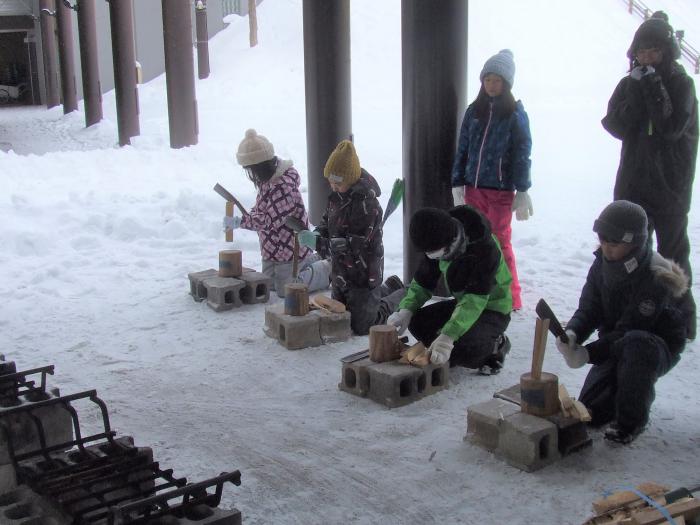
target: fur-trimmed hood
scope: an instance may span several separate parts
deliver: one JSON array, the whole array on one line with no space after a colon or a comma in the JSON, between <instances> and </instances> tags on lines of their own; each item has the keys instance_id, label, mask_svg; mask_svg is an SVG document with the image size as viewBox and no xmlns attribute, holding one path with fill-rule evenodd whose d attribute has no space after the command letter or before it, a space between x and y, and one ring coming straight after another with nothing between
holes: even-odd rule
<instances>
[{"instance_id":1,"label":"fur-trimmed hood","mask_svg":"<svg viewBox=\"0 0 700 525\"><path fill-rule=\"evenodd\" d=\"M681 267L674 261L665 258L656 252L653 252L650 263L650 268L656 281L661 283L671 292L674 297L679 298L685 294L689 286L689 278Z\"/></svg>"}]
</instances>

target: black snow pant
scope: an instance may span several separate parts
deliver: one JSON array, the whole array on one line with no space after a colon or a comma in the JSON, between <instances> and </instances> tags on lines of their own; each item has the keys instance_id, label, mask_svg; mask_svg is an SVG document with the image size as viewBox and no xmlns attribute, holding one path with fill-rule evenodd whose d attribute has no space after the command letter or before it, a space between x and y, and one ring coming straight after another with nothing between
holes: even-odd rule
<instances>
[{"instance_id":1,"label":"black snow pant","mask_svg":"<svg viewBox=\"0 0 700 525\"><path fill-rule=\"evenodd\" d=\"M690 279L689 284L692 284L692 269L690 263L690 245L687 232L688 222L688 214L661 214L647 212L649 220L650 239L652 231L656 233L657 249L659 254L678 263ZM690 288L682 299L681 306L687 320L687 337L695 340L696 332L697 316L695 302Z\"/></svg>"},{"instance_id":2,"label":"black snow pant","mask_svg":"<svg viewBox=\"0 0 700 525\"><path fill-rule=\"evenodd\" d=\"M480 368L495 350L498 337L504 333L510 321L510 315L490 310L484 310L481 315L468 331L456 341L450 357L450 366L461 366L469 368ZM456 306L456 299L450 299L425 306L419 309L413 316L409 325L409 331L418 340L428 347L439 334L441 329L451 316Z\"/></svg>"},{"instance_id":3,"label":"black snow pant","mask_svg":"<svg viewBox=\"0 0 700 525\"><path fill-rule=\"evenodd\" d=\"M647 424L651 406L655 398L655 384L658 378L667 373L679 360L681 356L671 354L665 341L654 334L640 330L633 330L628 332L611 346L611 357L603 363L593 366L586 377L579 399L591 412L592 418L591 425L599 426L615 420L621 428L630 431Z\"/></svg>"},{"instance_id":4,"label":"black snow pant","mask_svg":"<svg viewBox=\"0 0 700 525\"><path fill-rule=\"evenodd\" d=\"M332 288L332 298L344 303L351 316L351 329L357 335L367 335L371 326L385 323L389 315L394 312L400 302L406 294L406 289L404 288L385 295L381 285L373 289L365 288L339 287L334 284Z\"/></svg>"}]
</instances>

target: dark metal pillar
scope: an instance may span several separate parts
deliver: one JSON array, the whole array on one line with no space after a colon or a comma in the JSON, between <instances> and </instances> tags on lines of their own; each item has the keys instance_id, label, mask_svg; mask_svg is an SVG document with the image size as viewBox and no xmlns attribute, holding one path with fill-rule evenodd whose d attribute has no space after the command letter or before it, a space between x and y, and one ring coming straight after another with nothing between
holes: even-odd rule
<instances>
[{"instance_id":1,"label":"dark metal pillar","mask_svg":"<svg viewBox=\"0 0 700 525\"><path fill-rule=\"evenodd\" d=\"M57 52L55 34L56 29L54 16L55 10L55 4L53 0L40 0L40 17L42 48L43 61L45 80L46 105L51 108L60 104L59 83L58 75Z\"/></svg>"},{"instance_id":2,"label":"dark metal pillar","mask_svg":"<svg viewBox=\"0 0 700 525\"><path fill-rule=\"evenodd\" d=\"M197 0L195 7L196 19L196 39L198 63L198 78L203 79L208 78L210 71L208 40L207 13L206 0Z\"/></svg>"},{"instance_id":3,"label":"dark metal pillar","mask_svg":"<svg viewBox=\"0 0 700 525\"><path fill-rule=\"evenodd\" d=\"M95 22L95 0L80 0L77 5L78 13L78 23L80 50L82 78L84 105L86 128L100 121L103 117L102 106L101 88L99 76L96 27Z\"/></svg>"},{"instance_id":4,"label":"dark metal pillar","mask_svg":"<svg viewBox=\"0 0 700 525\"><path fill-rule=\"evenodd\" d=\"M197 120L197 105L195 96L194 75L194 64L192 46L192 25L190 0L162 0L162 7L165 61L170 137L170 144L172 148L179 148L191 145L197 144L198 127Z\"/></svg>"},{"instance_id":5,"label":"dark metal pillar","mask_svg":"<svg viewBox=\"0 0 700 525\"><path fill-rule=\"evenodd\" d=\"M75 80L74 51L72 29L72 11L70 7L66 6L62 0L57 0L56 5L56 13L59 57L61 78L61 90L63 101L63 110L64 114L77 110L77 93Z\"/></svg>"},{"instance_id":6,"label":"dark metal pillar","mask_svg":"<svg viewBox=\"0 0 700 525\"><path fill-rule=\"evenodd\" d=\"M138 96L136 73L133 22L133 7L132 0L109 0L112 47L119 142L121 146L130 144L130 137L140 135L139 121Z\"/></svg>"},{"instance_id":7,"label":"dark metal pillar","mask_svg":"<svg viewBox=\"0 0 700 525\"><path fill-rule=\"evenodd\" d=\"M309 199L309 214L312 224L318 224L322 217L330 190L327 182L323 176L323 169L329 155L341 140L352 138L350 44L350 23L349 0L303 0L304 59L305 77L306 125Z\"/></svg>"},{"instance_id":8,"label":"dark metal pillar","mask_svg":"<svg viewBox=\"0 0 700 525\"><path fill-rule=\"evenodd\" d=\"M422 257L413 247L407 232L412 214L424 206L447 208L452 207L451 184L451 172L459 130L465 107L466 92L468 0L402 0L402 98L403 116L402 147L403 177L405 181L404 216L404 274L406 282L410 281Z\"/></svg>"}]
</instances>

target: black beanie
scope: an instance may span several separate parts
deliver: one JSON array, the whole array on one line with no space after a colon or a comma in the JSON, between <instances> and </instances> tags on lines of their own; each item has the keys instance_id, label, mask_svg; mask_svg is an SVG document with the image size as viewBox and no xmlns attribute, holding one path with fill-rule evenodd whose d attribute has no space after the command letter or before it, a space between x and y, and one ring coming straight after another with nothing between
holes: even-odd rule
<instances>
[{"instance_id":1,"label":"black beanie","mask_svg":"<svg viewBox=\"0 0 700 525\"><path fill-rule=\"evenodd\" d=\"M631 45L627 53L628 59L633 60L638 50L643 48L658 47L672 60L676 60L680 58L681 52L672 27L668 21L668 17L664 11L656 11L652 16L641 24L635 34Z\"/></svg>"},{"instance_id":2,"label":"black beanie","mask_svg":"<svg viewBox=\"0 0 700 525\"><path fill-rule=\"evenodd\" d=\"M611 242L628 243L636 245L642 245L646 243L648 235L648 222L646 213L642 207L629 201L623 200L618 200L608 205L594 222L593 231Z\"/></svg>"},{"instance_id":3,"label":"black beanie","mask_svg":"<svg viewBox=\"0 0 700 525\"><path fill-rule=\"evenodd\" d=\"M418 250L425 252L435 251L449 246L457 235L457 222L450 214L443 210L435 208L423 208L416 211L412 216L409 229L410 238Z\"/></svg>"}]
</instances>

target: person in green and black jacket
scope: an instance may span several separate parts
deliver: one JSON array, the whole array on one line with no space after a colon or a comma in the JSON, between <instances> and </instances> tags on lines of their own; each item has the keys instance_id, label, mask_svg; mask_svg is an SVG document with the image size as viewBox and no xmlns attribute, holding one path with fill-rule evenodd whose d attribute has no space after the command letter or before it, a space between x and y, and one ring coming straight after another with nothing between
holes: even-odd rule
<instances>
[{"instance_id":1,"label":"person in green and black jacket","mask_svg":"<svg viewBox=\"0 0 700 525\"><path fill-rule=\"evenodd\" d=\"M480 369L483 374L499 373L510 344L504 333L509 323L512 309L511 283L512 279L497 240L492 234L488 223L481 213L465 204L446 211L434 208L424 208L415 212L410 221L410 237L416 248L426 253L398 309L386 322L396 326L400 335L408 328L412 335L430 349L432 363L441 364L449 360L450 366L461 366ZM442 276L452 299L423 306L432 296Z\"/></svg>"}]
</instances>

